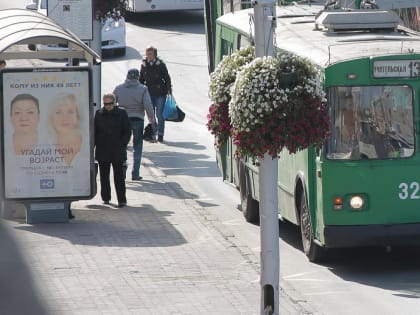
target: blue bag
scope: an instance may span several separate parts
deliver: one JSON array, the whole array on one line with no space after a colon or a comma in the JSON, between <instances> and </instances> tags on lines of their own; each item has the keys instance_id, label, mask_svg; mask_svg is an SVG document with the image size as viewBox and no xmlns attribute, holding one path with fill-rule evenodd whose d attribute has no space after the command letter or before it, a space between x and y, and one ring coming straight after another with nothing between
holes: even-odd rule
<instances>
[{"instance_id":1,"label":"blue bag","mask_svg":"<svg viewBox=\"0 0 420 315\"><path fill-rule=\"evenodd\" d=\"M170 95L167 95L162 115L165 120L177 120L178 118L178 112L175 100L173 96L169 94Z\"/></svg>"}]
</instances>

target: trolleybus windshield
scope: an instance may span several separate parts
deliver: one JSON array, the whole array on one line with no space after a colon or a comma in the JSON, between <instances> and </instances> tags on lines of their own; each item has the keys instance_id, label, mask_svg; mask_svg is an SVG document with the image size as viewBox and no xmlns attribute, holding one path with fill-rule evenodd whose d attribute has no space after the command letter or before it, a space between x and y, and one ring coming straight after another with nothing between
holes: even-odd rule
<instances>
[{"instance_id":1,"label":"trolleybus windshield","mask_svg":"<svg viewBox=\"0 0 420 315\"><path fill-rule=\"evenodd\" d=\"M331 110L331 137L328 141L327 148L327 158L345 160L380 159L410 158L414 153L413 95L412 90L409 86L402 85L392 86L367 86L331 87L328 92L328 100Z\"/></svg>"}]
</instances>

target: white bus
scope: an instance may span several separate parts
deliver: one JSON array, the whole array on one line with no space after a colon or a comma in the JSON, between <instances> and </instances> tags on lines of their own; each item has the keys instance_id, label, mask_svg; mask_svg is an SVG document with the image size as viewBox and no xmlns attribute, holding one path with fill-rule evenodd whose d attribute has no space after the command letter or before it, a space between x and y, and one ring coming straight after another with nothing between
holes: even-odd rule
<instances>
[{"instance_id":1,"label":"white bus","mask_svg":"<svg viewBox=\"0 0 420 315\"><path fill-rule=\"evenodd\" d=\"M128 0L128 6L127 10L134 13L138 13L160 11L188 10L204 10L204 4L203 0Z\"/></svg>"}]
</instances>

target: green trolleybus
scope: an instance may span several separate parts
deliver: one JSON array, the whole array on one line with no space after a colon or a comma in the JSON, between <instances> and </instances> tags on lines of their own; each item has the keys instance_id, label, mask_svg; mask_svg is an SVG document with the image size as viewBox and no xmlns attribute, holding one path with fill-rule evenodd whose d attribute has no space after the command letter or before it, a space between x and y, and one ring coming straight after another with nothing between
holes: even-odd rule
<instances>
[{"instance_id":1,"label":"green trolleybus","mask_svg":"<svg viewBox=\"0 0 420 315\"><path fill-rule=\"evenodd\" d=\"M419 149L420 117L420 38L407 28L401 27L399 18L394 12L383 10L343 10L339 8L327 9L323 6L299 4L293 4L276 7L275 47L278 52L286 52L307 58L323 73L326 98L331 120L331 136L326 140L322 149L311 148L293 154L283 151L278 160L278 207L279 217L300 226L304 251L311 262L319 259L326 248L363 246L420 244L420 153ZM237 160L234 156L235 147L231 140L217 151L217 162L225 181L233 183L239 188L243 213L248 221L258 220L259 189L258 184L258 161ZM243 9L225 14L216 19L214 31L214 44L210 56L216 64L226 55L253 43L253 9Z\"/></svg>"}]
</instances>

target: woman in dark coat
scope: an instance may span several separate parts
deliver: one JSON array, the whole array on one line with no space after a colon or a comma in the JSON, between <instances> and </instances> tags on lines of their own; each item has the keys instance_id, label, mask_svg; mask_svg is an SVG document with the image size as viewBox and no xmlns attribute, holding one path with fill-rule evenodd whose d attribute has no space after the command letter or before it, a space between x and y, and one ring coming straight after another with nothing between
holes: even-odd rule
<instances>
[{"instance_id":1,"label":"woman in dark coat","mask_svg":"<svg viewBox=\"0 0 420 315\"><path fill-rule=\"evenodd\" d=\"M123 207L127 204L126 195L125 178L124 173L123 164L126 159L126 148L131 136L131 127L126 111L115 106L115 94L104 94L103 101L104 106L96 112L94 123L95 151L95 158L98 162L99 166L101 189L101 196L104 203L108 205L111 199L110 174L110 168L112 164L114 178L114 183L118 201L118 207Z\"/></svg>"}]
</instances>

